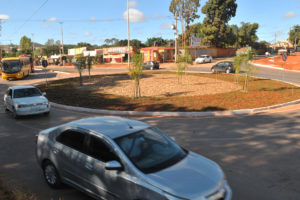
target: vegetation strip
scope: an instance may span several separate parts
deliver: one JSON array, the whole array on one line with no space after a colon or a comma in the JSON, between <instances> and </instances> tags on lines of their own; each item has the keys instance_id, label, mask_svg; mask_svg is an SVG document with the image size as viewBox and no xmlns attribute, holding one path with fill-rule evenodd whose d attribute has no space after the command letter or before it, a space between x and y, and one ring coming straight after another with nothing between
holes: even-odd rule
<instances>
[{"instance_id":1,"label":"vegetation strip","mask_svg":"<svg viewBox=\"0 0 300 200\"><path fill-rule=\"evenodd\" d=\"M38 85L42 90L47 92L47 96L50 101L55 103L73 106L97 109L115 110L128 111L126 110L137 111L178 111L182 112L205 111L218 111L231 110L250 109L280 104L300 99L300 88L289 84L271 80L256 78L249 78L248 92L246 92L239 90L227 93L197 96L176 96L158 97L154 96L150 97L143 97L136 99L131 97L114 95L105 93L105 89L99 84L99 90L89 89L91 80L100 80L108 76L113 76L116 80L125 79L131 80L127 74L122 74L120 75L110 75L94 76L90 79L84 77L84 83L86 87L79 86L79 78L74 78L55 81L50 84L47 88L43 85ZM185 76L195 76L209 78L216 81L220 80L234 83L236 79L234 75L220 74L188 74ZM236 84L240 87L243 83L242 77L240 77L240 81ZM111 82L112 85L119 84L116 82ZM151 76L151 73L147 73L146 76Z\"/></svg>"}]
</instances>

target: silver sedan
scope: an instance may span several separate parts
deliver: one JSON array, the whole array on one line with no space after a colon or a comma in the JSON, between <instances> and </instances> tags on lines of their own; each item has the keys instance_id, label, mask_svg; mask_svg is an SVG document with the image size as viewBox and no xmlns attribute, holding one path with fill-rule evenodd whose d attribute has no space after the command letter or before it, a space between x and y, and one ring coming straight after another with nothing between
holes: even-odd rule
<instances>
[{"instance_id":1,"label":"silver sedan","mask_svg":"<svg viewBox=\"0 0 300 200\"><path fill-rule=\"evenodd\" d=\"M97 117L79 120L41 131L37 137L37 160L42 169L46 182L53 188L60 187L62 183L70 185L97 199L148 200L231 200L231 190L220 167L214 162L202 156L182 148L171 139L153 127L148 124L138 121L114 117Z\"/></svg>"}]
</instances>

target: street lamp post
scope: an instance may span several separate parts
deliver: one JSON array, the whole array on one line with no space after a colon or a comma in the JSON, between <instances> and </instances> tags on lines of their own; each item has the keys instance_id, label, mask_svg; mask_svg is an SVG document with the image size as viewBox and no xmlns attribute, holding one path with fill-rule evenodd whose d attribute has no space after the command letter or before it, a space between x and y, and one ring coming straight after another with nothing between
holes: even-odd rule
<instances>
[{"instance_id":1,"label":"street lamp post","mask_svg":"<svg viewBox=\"0 0 300 200\"><path fill-rule=\"evenodd\" d=\"M63 22L59 22L60 26L61 34L61 43L62 45L60 50L61 54L61 64L64 65L62 57L64 54L64 50L63 35Z\"/></svg>"},{"instance_id":2,"label":"street lamp post","mask_svg":"<svg viewBox=\"0 0 300 200\"><path fill-rule=\"evenodd\" d=\"M129 11L129 1L127 0L127 19L128 33L128 69L130 66L130 26Z\"/></svg>"},{"instance_id":3,"label":"street lamp post","mask_svg":"<svg viewBox=\"0 0 300 200\"><path fill-rule=\"evenodd\" d=\"M177 43L178 34L177 31L177 12L175 15L175 25L172 25L172 29L175 30L175 34L174 32L175 38L175 63L177 63L177 50L178 52L177 47L178 46Z\"/></svg>"}]
</instances>

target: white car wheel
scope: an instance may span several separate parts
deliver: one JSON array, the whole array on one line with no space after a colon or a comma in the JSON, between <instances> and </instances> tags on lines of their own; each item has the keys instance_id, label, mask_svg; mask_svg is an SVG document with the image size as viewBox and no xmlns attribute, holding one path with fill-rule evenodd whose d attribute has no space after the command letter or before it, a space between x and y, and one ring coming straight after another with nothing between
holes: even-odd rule
<instances>
[{"instance_id":1,"label":"white car wheel","mask_svg":"<svg viewBox=\"0 0 300 200\"><path fill-rule=\"evenodd\" d=\"M19 116L18 116L16 111L14 107L13 108L12 110L13 116L16 120Z\"/></svg>"}]
</instances>

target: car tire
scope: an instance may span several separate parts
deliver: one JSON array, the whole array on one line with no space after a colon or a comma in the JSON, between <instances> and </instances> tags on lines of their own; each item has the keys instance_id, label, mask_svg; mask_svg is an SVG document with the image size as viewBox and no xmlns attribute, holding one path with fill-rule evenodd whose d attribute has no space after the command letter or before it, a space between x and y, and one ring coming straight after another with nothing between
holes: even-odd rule
<instances>
[{"instance_id":1,"label":"car tire","mask_svg":"<svg viewBox=\"0 0 300 200\"><path fill-rule=\"evenodd\" d=\"M50 161L46 161L44 165L43 166L43 173L46 183L51 187L56 189L60 188L62 184L58 173L55 167Z\"/></svg>"},{"instance_id":2,"label":"car tire","mask_svg":"<svg viewBox=\"0 0 300 200\"><path fill-rule=\"evenodd\" d=\"M13 106L12 113L14 118L17 119L20 117L18 116L16 111L14 107Z\"/></svg>"},{"instance_id":3,"label":"car tire","mask_svg":"<svg viewBox=\"0 0 300 200\"><path fill-rule=\"evenodd\" d=\"M5 112L8 112L9 110L5 102L4 104L4 108Z\"/></svg>"},{"instance_id":4,"label":"car tire","mask_svg":"<svg viewBox=\"0 0 300 200\"><path fill-rule=\"evenodd\" d=\"M230 73L230 69L226 69L226 73L229 74Z\"/></svg>"},{"instance_id":5,"label":"car tire","mask_svg":"<svg viewBox=\"0 0 300 200\"><path fill-rule=\"evenodd\" d=\"M50 113L50 111L46 112L43 114L48 116Z\"/></svg>"},{"instance_id":6,"label":"car tire","mask_svg":"<svg viewBox=\"0 0 300 200\"><path fill-rule=\"evenodd\" d=\"M212 74L213 73L216 73L215 69L211 69Z\"/></svg>"}]
</instances>

